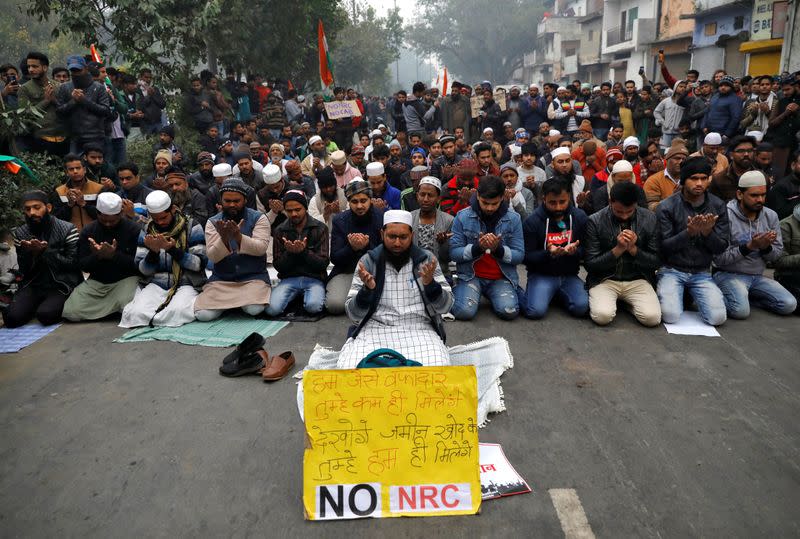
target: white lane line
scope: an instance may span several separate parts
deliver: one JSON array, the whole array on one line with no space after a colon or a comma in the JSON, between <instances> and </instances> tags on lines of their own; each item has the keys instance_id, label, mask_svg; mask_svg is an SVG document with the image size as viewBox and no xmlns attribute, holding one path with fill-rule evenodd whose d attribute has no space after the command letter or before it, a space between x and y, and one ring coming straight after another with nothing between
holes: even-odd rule
<instances>
[{"instance_id":1,"label":"white lane line","mask_svg":"<svg viewBox=\"0 0 800 539\"><path fill-rule=\"evenodd\" d=\"M595 539L595 536L589 524L585 513L577 493L574 489L548 489L553 504L556 510L566 539Z\"/></svg>"}]
</instances>

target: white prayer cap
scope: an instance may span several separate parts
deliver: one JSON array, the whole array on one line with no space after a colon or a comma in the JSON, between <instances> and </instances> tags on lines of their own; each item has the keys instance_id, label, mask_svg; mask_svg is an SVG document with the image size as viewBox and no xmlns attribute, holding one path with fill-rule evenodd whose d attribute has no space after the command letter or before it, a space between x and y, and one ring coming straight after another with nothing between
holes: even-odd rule
<instances>
[{"instance_id":1,"label":"white prayer cap","mask_svg":"<svg viewBox=\"0 0 800 539\"><path fill-rule=\"evenodd\" d=\"M559 147L551 151L551 155L553 159L560 155L571 155L569 148L565 147Z\"/></svg>"},{"instance_id":2,"label":"white prayer cap","mask_svg":"<svg viewBox=\"0 0 800 539\"><path fill-rule=\"evenodd\" d=\"M384 213L383 222L384 227L390 224L395 223L399 223L408 225L409 227L413 227L413 222L412 215L410 212L403 210L389 210Z\"/></svg>"},{"instance_id":3,"label":"white prayer cap","mask_svg":"<svg viewBox=\"0 0 800 539\"><path fill-rule=\"evenodd\" d=\"M537 89L539 88L537 84L534 83L529 85L529 89L535 89L533 88Z\"/></svg>"},{"instance_id":4,"label":"white prayer cap","mask_svg":"<svg viewBox=\"0 0 800 539\"><path fill-rule=\"evenodd\" d=\"M561 135L561 132L558 130L554 129L550 129L548 136L552 137Z\"/></svg>"},{"instance_id":5,"label":"white prayer cap","mask_svg":"<svg viewBox=\"0 0 800 539\"><path fill-rule=\"evenodd\" d=\"M515 145L517 144L512 144L509 148L510 151L510 155L513 157L520 155L521 155L521 146Z\"/></svg>"},{"instance_id":6,"label":"white prayer cap","mask_svg":"<svg viewBox=\"0 0 800 539\"><path fill-rule=\"evenodd\" d=\"M745 136L754 138L759 144L762 141L764 134L760 131L746 131Z\"/></svg>"},{"instance_id":7,"label":"white prayer cap","mask_svg":"<svg viewBox=\"0 0 800 539\"><path fill-rule=\"evenodd\" d=\"M626 172L633 172L633 167L629 161L623 159L618 161L613 165L611 173L612 175L617 173Z\"/></svg>"},{"instance_id":8,"label":"white prayer cap","mask_svg":"<svg viewBox=\"0 0 800 539\"><path fill-rule=\"evenodd\" d=\"M147 195L145 202L147 209L150 214L161 213L168 210L173 205L169 194L161 190L156 190Z\"/></svg>"},{"instance_id":9,"label":"white prayer cap","mask_svg":"<svg viewBox=\"0 0 800 539\"><path fill-rule=\"evenodd\" d=\"M557 88L557 92L562 91L567 91L567 88L563 86L560 86Z\"/></svg>"},{"instance_id":10,"label":"white prayer cap","mask_svg":"<svg viewBox=\"0 0 800 539\"><path fill-rule=\"evenodd\" d=\"M632 146L639 147L640 143L638 138L634 136L630 136L626 138L625 138L623 142L623 149L627 149L627 148Z\"/></svg>"},{"instance_id":11,"label":"white prayer cap","mask_svg":"<svg viewBox=\"0 0 800 539\"><path fill-rule=\"evenodd\" d=\"M381 162L372 162L366 165L366 175L369 177L375 177L383 175L385 171L384 166Z\"/></svg>"},{"instance_id":12,"label":"white prayer cap","mask_svg":"<svg viewBox=\"0 0 800 539\"><path fill-rule=\"evenodd\" d=\"M488 127L483 130L483 134L489 133L493 133L493 129L490 127Z\"/></svg>"},{"instance_id":13,"label":"white prayer cap","mask_svg":"<svg viewBox=\"0 0 800 539\"><path fill-rule=\"evenodd\" d=\"M122 204L122 200L120 196L114 193L108 192L104 192L97 195L96 206L98 212L107 215L117 215L121 212Z\"/></svg>"},{"instance_id":14,"label":"white prayer cap","mask_svg":"<svg viewBox=\"0 0 800 539\"><path fill-rule=\"evenodd\" d=\"M764 175L761 171L752 170L744 173L740 176L738 183L738 187L741 189L760 186L766 186L766 179Z\"/></svg>"},{"instance_id":15,"label":"white prayer cap","mask_svg":"<svg viewBox=\"0 0 800 539\"><path fill-rule=\"evenodd\" d=\"M709 132L704 139L704 145L711 145L716 146L722 144L722 138L720 134L715 132Z\"/></svg>"},{"instance_id":16,"label":"white prayer cap","mask_svg":"<svg viewBox=\"0 0 800 539\"><path fill-rule=\"evenodd\" d=\"M378 129L387 129L386 125L382 124L379 124L378 127Z\"/></svg>"},{"instance_id":17,"label":"white prayer cap","mask_svg":"<svg viewBox=\"0 0 800 539\"><path fill-rule=\"evenodd\" d=\"M322 142L322 138L318 135L313 135L309 140L309 146L310 146L318 142Z\"/></svg>"},{"instance_id":18,"label":"white prayer cap","mask_svg":"<svg viewBox=\"0 0 800 539\"><path fill-rule=\"evenodd\" d=\"M420 181L420 185L431 185L435 187L441 193L441 182L438 178L431 176L424 176Z\"/></svg>"},{"instance_id":19,"label":"white prayer cap","mask_svg":"<svg viewBox=\"0 0 800 539\"><path fill-rule=\"evenodd\" d=\"M263 167L262 174L265 185L272 185L277 183L281 180L282 176L281 168L273 163L270 163Z\"/></svg>"},{"instance_id":20,"label":"white prayer cap","mask_svg":"<svg viewBox=\"0 0 800 539\"><path fill-rule=\"evenodd\" d=\"M380 136L383 137L383 134L381 130L379 129L374 129L370 134L370 139L371 139L376 136Z\"/></svg>"},{"instance_id":21,"label":"white prayer cap","mask_svg":"<svg viewBox=\"0 0 800 539\"><path fill-rule=\"evenodd\" d=\"M592 89L593 92L599 92L601 88L599 87L601 86L594 86Z\"/></svg>"},{"instance_id":22,"label":"white prayer cap","mask_svg":"<svg viewBox=\"0 0 800 539\"><path fill-rule=\"evenodd\" d=\"M232 169L230 164L226 163L223 163L212 166L212 174L214 178L221 177L232 176Z\"/></svg>"}]
</instances>

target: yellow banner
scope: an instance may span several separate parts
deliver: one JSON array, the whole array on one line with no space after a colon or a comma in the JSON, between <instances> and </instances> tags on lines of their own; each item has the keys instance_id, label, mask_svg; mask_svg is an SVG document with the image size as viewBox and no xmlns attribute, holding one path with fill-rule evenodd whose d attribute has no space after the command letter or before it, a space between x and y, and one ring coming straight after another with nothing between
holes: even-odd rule
<instances>
[{"instance_id":1,"label":"yellow banner","mask_svg":"<svg viewBox=\"0 0 800 539\"><path fill-rule=\"evenodd\" d=\"M481 501L477 415L477 381L474 366L453 367L416 367L306 371L303 378L306 449L304 455L304 505L306 518L316 520L381 517L477 514Z\"/></svg>"}]
</instances>

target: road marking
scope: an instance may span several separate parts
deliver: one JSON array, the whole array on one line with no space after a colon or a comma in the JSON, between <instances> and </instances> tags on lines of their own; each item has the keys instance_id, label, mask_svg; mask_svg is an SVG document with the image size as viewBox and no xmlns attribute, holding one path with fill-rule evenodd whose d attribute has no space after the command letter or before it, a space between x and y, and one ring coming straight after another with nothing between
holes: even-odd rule
<instances>
[{"instance_id":1,"label":"road marking","mask_svg":"<svg viewBox=\"0 0 800 539\"><path fill-rule=\"evenodd\" d=\"M548 489L553 504L556 510L566 539L595 539L595 536L589 524L585 513L577 493L574 489Z\"/></svg>"}]
</instances>

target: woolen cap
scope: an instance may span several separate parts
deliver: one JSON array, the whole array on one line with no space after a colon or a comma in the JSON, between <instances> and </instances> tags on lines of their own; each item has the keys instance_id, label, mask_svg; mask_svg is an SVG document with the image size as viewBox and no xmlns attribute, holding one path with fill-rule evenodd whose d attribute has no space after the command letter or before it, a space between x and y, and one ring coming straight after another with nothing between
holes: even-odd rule
<instances>
[{"instance_id":1,"label":"woolen cap","mask_svg":"<svg viewBox=\"0 0 800 539\"><path fill-rule=\"evenodd\" d=\"M282 202L285 204L290 201L295 201L301 204L307 209L308 207L308 200L304 192L300 190L294 190L294 189L286 192L283 197Z\"/></svg>"},{"instance_id":2,"label":"woolen cap","mask_svg":"<svg viewBox=\"0 0 800 539\"><path fill-rule=\"evenodd\" d=\"M369 183L365 181L360 177L356 177L347 184L345 188L345 196L348 200L354 196L363 193L367 194L368 197L372 198L372 191Z\"/></svg>"}]
</instances>

